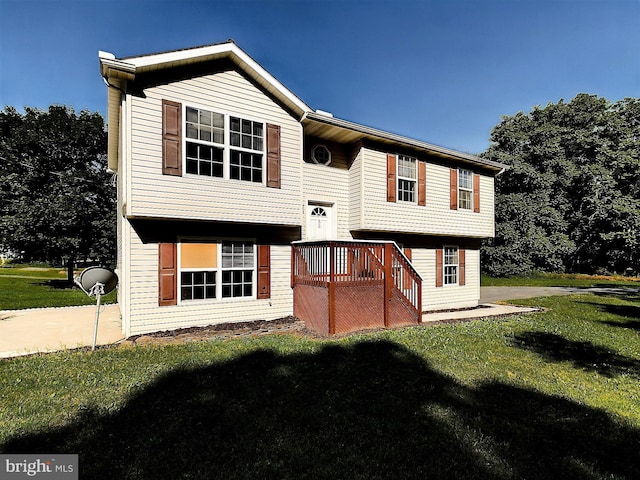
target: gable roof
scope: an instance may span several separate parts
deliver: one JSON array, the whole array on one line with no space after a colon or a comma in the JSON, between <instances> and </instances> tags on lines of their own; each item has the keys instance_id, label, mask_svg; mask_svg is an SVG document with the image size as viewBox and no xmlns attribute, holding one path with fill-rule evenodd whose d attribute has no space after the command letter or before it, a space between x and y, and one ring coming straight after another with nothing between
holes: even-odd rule
<instances>
[{"instance_id":1,"label":"gable roof","mask_svg":"<svg viewBox=\"0 0 640 480\"><path fill-rule=\"evenodd\" d=\"M228 42L177 50L116 59L112 54L101 52L100 59L102 77L109 78L135 80L135 75L223 59L229 59L243 72L300 117L312 109L297 96L287 88L245 52L236 45L234 41L230 40Z\"/></svg>"},{"instance_id":2,"label":"gable roof","mask_svg":"<svg viewBox=\"0 0 640 480\"><path fill-rule=\"evenodd\" d=\"M443 157L486 168L499 175L508 166L472 155L336 118L324 112L314 110L280 82L231 40L226 42L184 49L127 57L119 59L110 53L99 51L101 74L109 87L114 87L108 89L109 165L113 170L117 170L120 96L120 91L125 81L134 81L138 75L222 59L227 59L297 116L308 133L323 136L330 135L348 142L364 139L368 139L391 145L399 145Z\"/></svg>"}]
</instances>

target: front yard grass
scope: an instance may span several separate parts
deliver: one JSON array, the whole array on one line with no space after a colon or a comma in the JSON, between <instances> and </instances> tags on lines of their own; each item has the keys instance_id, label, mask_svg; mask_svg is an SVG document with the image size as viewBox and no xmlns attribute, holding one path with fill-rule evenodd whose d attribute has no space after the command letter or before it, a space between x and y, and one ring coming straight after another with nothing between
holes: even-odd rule
<instances>
[{"instance_id":1,"label":"front yard grass","mask_svg":"<svg viewBox=\"0 0 640 480\"><path fill-rule=\"evenodd\" d=\"M176 345L154 345L59 353L0 361L0 452L77 453L80 457L80 478L151 478L405 479L640 478L640 294L611 296L581 295L535 299L535 303L550 310L531 315L378 332L328 340L279 335L227 340L213 340Z\"/></svg>"},{"instance_id":2,"label":"front yard grass","mask_svg":"<svg viewBox=\"0 0 640 480\"><path fill-rule=\"evenodd\" d=\"M68 284L66 270L46 267L18 266L0 268L0 310L8 310L47 307L57 307L95 304L95 299L89 297L76 286ZM116 299L116 293L112 292L102 298L102 303L114 303Z\"/></svg>"}]
</instances>

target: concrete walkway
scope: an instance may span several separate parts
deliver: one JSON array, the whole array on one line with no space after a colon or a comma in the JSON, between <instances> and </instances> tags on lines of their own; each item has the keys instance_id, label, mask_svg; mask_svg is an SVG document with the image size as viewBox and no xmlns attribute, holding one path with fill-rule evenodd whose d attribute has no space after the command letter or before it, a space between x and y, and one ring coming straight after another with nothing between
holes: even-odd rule
<instances>
[{"instance_id":1,"label":"concrete walkway","mask_svg":"<svg viewBox=\"0 0 640 480\"><path fill-rule=\"evenodd\" d=\"M77 307L48 308L0 311L0 358L10 357L42 352L48 352L87 346L92 346L93 340L96 306L81 306ZM106 305L101 307L97 340L97 345L106 345L115 343L123 339L118 305Z\"/></svg>"},{"instance_id":2,"label":"concrete walkway","mask_svg":"<svg viewBox=\"0 0 640 480\"><path fill-rule=\"evenodd\" d=\"M423 314L422 319L423 323L450 321L455 321L485 318L516 314L529 313L540 311L540 309L535 307L526 307L509 305L505 305L489 303L483 303L476 308L450 311L440 311Z\"/></svg>"},{"instance_id":3,"label":"concrete walkway","mask_svg":"<svg viewBox=\"0 0 640 480\"><path fill-rule=\"evenodd\" d=\"M0 311L0 358L5 358L41 352L47 352L91 346L93 341L95 314L95 306L49 308ZM580 293L625 294L632 294L640 292L640 288L605 288L547 287L481 287L480 307L465 310L433 312L423 315L424 323L493 317L537 311L536 307L524 307L496 304L495 302L505 300ZM101 310L97 340L97 345L110 345L124 340L118 306L114 305L105 305Z\"/></svg>"}]
</instances>

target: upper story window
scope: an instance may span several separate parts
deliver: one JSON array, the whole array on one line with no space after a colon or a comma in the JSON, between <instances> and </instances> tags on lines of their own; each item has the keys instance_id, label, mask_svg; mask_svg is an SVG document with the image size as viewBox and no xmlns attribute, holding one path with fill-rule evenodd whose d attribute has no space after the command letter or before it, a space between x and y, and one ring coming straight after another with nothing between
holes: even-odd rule
<instances>
[{"instance_id":1,"label":"upper story window","mask_svg":"<svg viewBox=\"0 0 640 480\"><path fill-rule=\"evenodd\" d=\"M458 172L458 208L471 210L473 207L473 172L469 170L459 169Z\"/></svg>"},{"instance_id":2,"label":"upper story window","mask_svg":"<svg viewBox=\"0 0 640 480\"><path fill-rule=\"evenodd\" d=\"M417 166L417 159L408 156L398 155L397 180L397 200L415 203L416 201Z\"/></svg>"},{"instance_id":3,"label":"upper story window","mask_svg":"<svg viewBox=\"0 0 640 480\"><path fill-rule=\"evenodd\" d=\"M186 107L185 121L186 125L186 172L190 174L227 178L258 183L262 183L264 166L264 123L192 107Z\"/></svg>"},{"instance_id":4,"label":"upper story window","mask_svg":"<svg viewBox=\"0 0 640 480\"><path fill-rule=\"evenodd\" d=\"M327 147L323 145L317 145L313 147L311 154L312 161L317 164L328 165L331 163L331 153Z\"/></svg>"}]
</instances>

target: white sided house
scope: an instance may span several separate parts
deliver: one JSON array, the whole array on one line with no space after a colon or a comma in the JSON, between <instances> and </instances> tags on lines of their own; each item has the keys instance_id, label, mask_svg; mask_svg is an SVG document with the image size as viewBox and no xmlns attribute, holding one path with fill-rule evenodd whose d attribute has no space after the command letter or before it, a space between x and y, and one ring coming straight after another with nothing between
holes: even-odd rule
<instances>
[{"instance_id":1,"label":"white sided house","mask_svg":"<svg viewBox=\"0 0 640 480\"><path fill-rule=\"evenodd\" d=\"M477 157L342 120L308 106L231 41L203 47L119 59L102 51L99 55L102 76L108 86L108 166L117 173L118 213L117 236L120 307L125 335L221 323L278 319L296 314L315 330L326 335L362 329L419 323L422 311L477 307L480 294L480 240L494 235L494 179L506 166Z\"/></svg>"}]
</instances>

